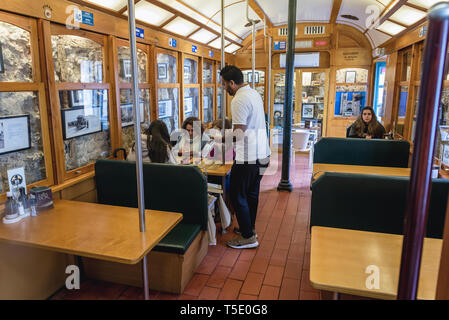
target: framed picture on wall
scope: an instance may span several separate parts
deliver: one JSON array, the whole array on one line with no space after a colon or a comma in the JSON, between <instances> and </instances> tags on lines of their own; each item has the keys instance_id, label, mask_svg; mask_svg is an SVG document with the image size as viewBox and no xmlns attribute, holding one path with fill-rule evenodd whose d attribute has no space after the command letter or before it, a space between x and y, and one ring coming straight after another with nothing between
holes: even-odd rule
<instances>
[{"instance_id":1,"label":"framed picture on wall","mask_svg":"<svg viewBox=\"0 0 449 320\"><path fill-rule=\"evenodd\" d=\"M122 127L126 127L134 124L134 120L133 105L132 103L128 103L126 104L121 104L120 108L121 110L121 125ZM145 122L144 113L144 104L142 100L139 105L140 117L141 123Z\"/></svg>"},{"instance_id":2,"label":"framed picture on wall","mask_svg":"<svg viewBox=\"0 0 449 320\"><path fill-rule=\"evenodd\" d=\"M209 108L209 96L205 95L203 97L203 108L205 109Z\"/></svg>"},{"instance_id":3,"label":"framed picture on wall","mask_svg":"<svg viewBox=\"0 0 449 320\"><path fill-rule=\"evenodd\" d=\"M191 77L191 67L187 65L188 66L184 66L184 79L185 81L189 81Z\"/></svg>"},{"instance_id":4,"label":"framed picture on wall","mask_svg":"<svg viewBox=\"0 0 449 320\"><path fill-rule=\"evenodd\" d=\"M307 119L313 119L314 117L314 104L302 104L302 118Z\"/></svg>"},{"instance_id":5,"label":"framed picture on wall","mask_svg":"<svg viewBox=\"0 0 449 320\"><path fill-rule=\"evenodd\" d=\"M2 48L2 44L0 41L0 73L4 73L5 71L3 57Z\"/></svg>"},{"instance_id":6,"label":"framed picture on wall","mask_svg":"<svg viewBox=\"0 0 449 320\"><path fill-rule=\"evenodd\" d=\"M324 97L322 96L315 96L315 102L320 103L324 103Z\"/></svg>"},{"instance_id":7,"label":"framed picture on wall","mask_svg":"<svg viewBox=\"0 0 449 320\"><path fill-rule=\"evenodd\" d=\"M167 77L167 72L168 64L166 63L158 63L158 79L166 79Z\"/></svg>"},{"instance_id":8,"label":"framed picture on wall","mask_svg":"<svg viewBox=\"0 0 449 320\"><path fill-rule=\"evenodd\" d=\"M74 90L70 91L70 97L69 102L70 108L77 108L81 106L84 106L84 91L82 90Z\"/></svg>"},{"instance_id":9,"label":"framed picture on wall","mask_svg":"<svg viewBox=\"0 0 449 320\"><path fill-rule=\"evenodd\" d=\"M65 109L61 110L62 121L63 127L63 136L64 140L66 140L85 135L87 135L102 131L101 118L101 106L96 106L87 108L81 107L69 109Z\"/></svg>"},{"instance_id":10,"label":"framed picture on wall","mask_svg":"<svg viewBox=\"0 0 449 320\"><path fill-rule=\"evenodd\" d=\"M171 117L172 115L172 100L160 100L158 103L158 108L159 118L164 118Z\"/></svg>"},{"instance_id":11,"label":"framed picture on wall","mask_svg":"<svg viewBox=\"0 0 449 320\"><path fill-rule=\"evenodd\" d=\"M0 155L17 151L24 150L31 148L31 138L30 115L20 115L18 116L14 116L0 117Z\"/></svg>"},{"instance_id":12,"label":"framed picture on wall","mask_svg":"<svg viewBox=\"0 0 449 320\"><path fill-rule=\"evenodd\" d=\"M444 144L442 147L442 156L441 161L444 165L449 166L449 146L448 144Z\"/></svg>"},{"instance_id":13,"label":"framed picture on wall","mask_svg":"<svg viewBox=\"0 0 449 320\"><path fill-rule=\"evenodd\" d=\"M255 71L254 74L255 76L254 81L255 83L259 83L259 72ZM249 72L248 75L248 83L252 83L252 72Z\"/></svg>"},{"instance_id":14,"label":"framed picture on wall","mask_svg":"<svg viewBox=\"0 0 449 320\"><path fill-rule=\"evenodd\" d=\"M127 79L132 77L131 68L131 60L129 59L121 59L120 62L120 72L122 76L122 77Z\"/></svg>"},{"instance_id":15,"label":"framed picture on wall","mask_svg":"<svg viewBox=\"0 0 449 320\"><path fill-rule=\"evenodd\" d=\"M356 83L356 71L346 71L345 82L348 83Z\"/></svg>"},{"instance_id":16,"label":"framed picture on wall","mask_svg":"<svg viewBox=\"0 0 449 320\"><path fill-rule=\"evenodd\" d=\"M184 100L184 109L185 113L188 113L193 111L193 97L185 97Z\"/></svg>"}]
</instances>

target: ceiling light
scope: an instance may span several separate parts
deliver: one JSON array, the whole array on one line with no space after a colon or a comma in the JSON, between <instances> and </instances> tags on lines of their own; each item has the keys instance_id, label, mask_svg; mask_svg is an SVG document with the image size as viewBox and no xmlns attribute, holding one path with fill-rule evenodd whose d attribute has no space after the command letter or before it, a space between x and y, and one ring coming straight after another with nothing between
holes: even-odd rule
<instances>
[{"instance_id":1,"label":"ceiling light","mask_svg":"<svg viewBox=\"0 0 449 320\"><path fill-rule=\"evenodd\" d=\"M383 24L376 28L379 30L391 35L395 35L401 32L406 29L406 28L390 21L385 21Z\"/></svg>"},{"instance_id":2,"label":"ceiling light","mask_svg":"<svg viewBox=\"0 0 449 320\"><path fill-rule=\"evenodd\" d=\"M154 25L158 26L160 25L175 15L172 13L145 1L141 1L136 4L135 9L135 18L138 20ZM127 11L123 14L128 15Z\"/></svg>"},{"instance_id":3,"label":"ceiling light","mask_svg":"<svg viewBox=\"0 0 449 320\"><path fill-rule=\"evenodd\" d=\"M208 45L214 48L222 50L221 49L221 37L218 38L209 44ZM229 41L225 39L225 46L226 46L230 43Z\"/></svg>"},{"instance_id":4,"label":"ceiling light","mask_svg":"<svg viewBox=\"0 0 449 320\"><path fill-rule=\"evenodd\" d=\"M426 17L426 12L409 7L405 5L401 7L392 15L391 15L389 19L393 20L405 25L409 26Z\"/></svg>"},{"instance_id":5,"label":"ceiling light","mask_svg":"<svg viewBox=\"0 0 449 320\"><path fill-rule=\"evenodd\" d=\"M225 52L229 53L233 53L239 49L241 48L241 47L235 44L232 44L230 45L225 48Z\"/></svg>"},{"instance_id":6,"label":"ceiling light","mask_svg":"<svg viewBox=\"0 0 449 320\"><path fill-rule=\"evenodd\" d=\"M85 0L86 2L95 4L96 5L109 9L110 9L114 11L118 11L123 8L127 6L128 3L127 0Z\"/></svg>"},{"instance_id":7,"label":"ceiling light","mask_svg":"<svg viewBox=\"0 0 449 320\"><path fill-rule=\"evenodd\" d=\"M199 26L195 24L180 17L177 17L165 26L163 28L164 30L184 36L186 36L190 34L194 31L199 28Z\"/></svg>"},{"instance_id":8,"label":"ceiling light","mask_svg":"<svg viewBox=\"0 0 449 320\"><path fill-rule=\"evenodd\" d=\"M203 43L207 43L216 38L216 34L213 33L205 29L202 29L197 32L193 34L190 38L191 39L198 42Z\"/></svg>"}]
</instances>

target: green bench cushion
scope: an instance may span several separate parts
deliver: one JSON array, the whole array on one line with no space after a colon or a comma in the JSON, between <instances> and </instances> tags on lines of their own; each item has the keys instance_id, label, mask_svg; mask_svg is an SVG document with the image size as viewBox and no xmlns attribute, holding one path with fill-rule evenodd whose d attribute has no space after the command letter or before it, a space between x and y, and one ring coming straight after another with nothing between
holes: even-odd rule
<instances>
[{"instance_id":1,"label":"green bench cushion","mask_svg":"<svg viewBox=\"0 0 449 320\"><path fill-rule=\"evenodd\" d=\"M340 138L323 138L314 145L313 163L327 163L353 165L378 166L393 167L408 167L409 154L410 150L410 145L408 141L398 140L372 139Z\"/></svg>"},{"instance_id":2,"label":"green bench cushion","mask_svg":"<svg viewBox=\"0 0 449 320\"><path fill-rule=\"evenodd\" d=\"M396 234L403 234L405 209L407 201L409 178L405 177L336 173L326 172L315 181L312 185L311 214L310 226L321 226L377 232ZM427 228L427 237L436 238L442 238L449 188L449 181L441 179L433 179L430 200Z\"/></svg>"},{"instance_id":3,"label":"green bench cushion","mask_svg":"<svg viewBox=\"0 0 449 320\"><path fill-rule=\"evenodd\" d=\"M199 225L193 224L180 223L171 230L160 242L153 250L154 251L166 252L169 253L184 254L191 244L195 238L200 232L201 230Z\"/></svg>"}]
</instances>

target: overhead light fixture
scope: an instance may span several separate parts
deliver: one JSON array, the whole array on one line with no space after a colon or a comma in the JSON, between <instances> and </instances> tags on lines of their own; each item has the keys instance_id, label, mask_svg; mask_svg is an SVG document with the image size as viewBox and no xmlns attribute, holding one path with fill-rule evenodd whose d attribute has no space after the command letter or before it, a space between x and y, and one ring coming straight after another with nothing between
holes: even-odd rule
<instances>
[{"instance_id":1,"label":"overhead light fixture","mask_svg":"<svg viewBox=\"0 0 449 320\"><path fill-rule=\"evenodd\" d=\"M359 20L359 18L353 15L345 14L343 15L341 15L341 17L347 19L357 21Z\"/></svg>"},{"instance_id":2,"label":"overhead light fixture","mask_svg":"<svg viewBox=\"0 0 449 320\"><path fill-rule=\"evenodd\" d=\"M235 44L232 44L226 47L225 48L225 52L229 53L233 53L239 49L241 48L241 47Z\"/></svg>"},{"instance_id":3,"label":"overhead light fixture","mask_svg":"<svg viewBox=\"0 0 449 320\"><path fill-rule=\"evenodd\" d=\"M217 49L221 49L221 39L220 37L218 38L210 43L211 44L207 44L210 46ZM230 42L229 41L225 39L225 46L224 44L225 48Z\"/></svg>"},{"instance_id":4,"label":"overhead light fixture","mask_svg":"<svg viewBox=\"0 0 449 320\"><path fill-rule=\"evenodd\" d=\"M156 6L145 1L139 1L135 6L135 17L136 19L156 26L160 25L169 19L174 16L174 14L157 6ZM127 11L123 14L128 15Z\"/></svg>"},{"instance_id":5,"label":"overhead light fixture","mask_svg":"<svg viewBox=\"0 0 449 320\"><path fill-rule=\"evenodd\" d=\"M376 28L378 30L391 35L395 35L405 30L406 28L393 22L386 20L383 24Z\"/></svg>"},{"instance_id":6,"label":"overhead light fixture","mask_svg":"<svg viewBox=\"0 0 449 320\"><path fill-rule=\"evenodd\" d=\"M400 8L392 15L388 18L391 20L409 26L426 17L426 12L425 12L405 5Z\"/></svg>"},{"instance_id":7,"label":"overhead light fixture","mask_svg":"<svg viewBox=\"0 0 449 320\"><path fill-rule=\"evenodd\" d=\"M85 0L85 2L91 3L97 5L114 11L118 11L123 8L127 6L128 2L127 0Z\"/></svg>"},{"instance_id":8,"label":"overhead light fixture","mask_svg":"<svg viewBox=\"0 0 449 320\"><path fill-rule=\"evenodd\" d=\"M180 17L177 17L169 23L163 27L164 30L184 36L186 36L190 34L194 31L199 28L199 26L195 24Z\"/></svg>"},{"instance_id":9,"label":"overhead light fixture","mask_svg":"<svg viewBox=\"0 0 449 320\"><path fill-rule=\"evenodd\" d=\"M442 2L442 0L408 0L408 3L422 7L428 9L435 4L439 2Z\"/></svg>"},{"instance_id":10,"label":"overhead light fixture","mask_svg":"<svg viewBox=\"0 0 449 320\"><path fill-rule=\"evenodd\" d=\"M203 43L207 43L216 38L216 34L213 33L205 29L201 29L189 37L191 39L198 42Z\"/></svg>"}]
</instances>

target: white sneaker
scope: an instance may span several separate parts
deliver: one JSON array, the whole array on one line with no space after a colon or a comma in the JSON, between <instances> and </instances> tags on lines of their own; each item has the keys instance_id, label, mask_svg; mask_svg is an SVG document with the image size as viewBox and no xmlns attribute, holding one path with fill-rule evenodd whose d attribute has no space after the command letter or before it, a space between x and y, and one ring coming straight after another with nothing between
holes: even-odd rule
<instances>
[{"instance_id":1,"label":"white sneaker","mask_svg":"<svg viewBox=\"0 0 449 320\"><path fill-rule=\"evenodd\" d=\"M242 236L240 236L234 239L228 241L227 244L230 247L237 249L254 248L259 246L259 244L257 240L255 235L253 235L253 236L249 238L245 238Z\"/></svg>"}]
</instances>

